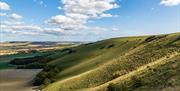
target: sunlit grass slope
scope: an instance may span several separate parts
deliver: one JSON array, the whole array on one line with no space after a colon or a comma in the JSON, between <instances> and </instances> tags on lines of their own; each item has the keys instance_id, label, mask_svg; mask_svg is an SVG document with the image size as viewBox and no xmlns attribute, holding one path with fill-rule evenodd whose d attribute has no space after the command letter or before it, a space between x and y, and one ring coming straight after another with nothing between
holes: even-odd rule
<instances>
[{"instance_id":1,"label":"sunlit grass slope","mask_svg":"<svg viewBox=\"0 0 180 91\"><path fill-rule=\"evenodd\" d=\"M81 91L124 91L128 90L146 91L154 85L157 91L163 86L167 87L164 85L169 83L165 81L171 81L171 79L175 80L180 81L179 76L179 72L178 74L179 69L180 43L180 33L176 33L172 34L164 35L149 36L127 37L119 38L115 38L87 44L82 45L64 50L56 54L52 55L48 58L52 60L47 64L54 67L50 69L45 69L42 73L49 73L53 72L54 74L50 76L48 75L44 81L43 87L43 91L76 91L74 90ZM173 83L175 87L172 89L178 89L180 86L180 84ZM159 83L154 83L157 79L161 85L157 84ZM175 73L171 73L172 70Z\"/></svg>"}]
</instances>

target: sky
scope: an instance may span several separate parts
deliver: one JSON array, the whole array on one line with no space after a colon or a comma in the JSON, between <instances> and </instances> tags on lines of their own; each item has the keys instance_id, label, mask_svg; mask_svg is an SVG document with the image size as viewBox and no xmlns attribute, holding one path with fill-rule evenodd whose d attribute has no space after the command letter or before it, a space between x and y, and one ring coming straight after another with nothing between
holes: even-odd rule
<instances>
[{"instance_id":1,"label":"sky","mask_svg":"<svg viewBox=\"0 0 180 91\"><path fill-rule=\"evenodd\" d=\"M180 32L180 0L0 0L0 41L61 41L96 41L111 38L117 37L132 36L146 35L163 34L169 33Z\"/></svg>"}]
</instances>

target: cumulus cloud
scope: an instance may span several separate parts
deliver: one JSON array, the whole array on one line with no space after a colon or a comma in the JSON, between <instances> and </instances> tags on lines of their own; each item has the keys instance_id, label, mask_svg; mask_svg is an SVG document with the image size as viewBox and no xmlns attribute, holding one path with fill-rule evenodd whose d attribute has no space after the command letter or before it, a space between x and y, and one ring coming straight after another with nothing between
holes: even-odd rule
<instances>
[{"instance_id":1,"label":"cumulus cloud","mask_svg":"<svg viewBox=\"0 0 180 91\"><path fill-rule=\"evenodd\" d=\"M101 14L100 17L113 17L113 15L109 14Z\"/></svg>"},{"instance_id":2,"label":"cumulus cloud","mask_svg":"<svg viewBox=\"0 0 180 91\"><path fill-rule=\"evenodd\" d=\"M0 11L0 16L6 16L8 14L4 13L1 13Z\"/></svg>"},{"instance_id":3,"label":"cumulus cloud","mask_svg":"<svg viewBox=\"0 0 180 91\"><path fill-rule=\"evenodd\" d=\"M79 33L72 31L65 32L63 29L59 28L52 28L50 27L46 28L31 24L27 24L21 21L1 21L0 24L0 29L1 29L0 33L11 35L29 35L34 36L39 35L37 36L41 35L42 36L46 35L61 36L59 35L63 36L66 35L67 37L67 35L71 36L78 35Z\"/></svg>"},{"instance_id":4,"label":"cumulus cloud","mask_svg":"<svg viewBox=\"0 0 180 91\"><path fill-rule=\"evenodd\" d=\"M60 10L62 10L62 7L58 6L57 8Z\"/></svg>"},{"instance_id":5,"label":"cumulus cloud","mask_svg":"<svg viewBox=\"0 0 180 91\"><path fill-rule=\"evenodd\" d=\"M76 30L83 29L87 28L86 24L88 20L93 19L106 17L110 17L114 16L105 12L107 11L119 7L115 2L115 0L61 0L61 2L63 5L62 9L64 10L64 15L59 15L51 17L52 18L46 21L48 24L52 24L55 25L64 30Z\"/></svg>"},{"instance_id":6,"label":"cumulus cloud","mask_svg":"<svg viewBox=\"0 0 180 91\"><path fill-rule=\"evenodd\" d=\"M39 31L42 31L41 28L35 25L28 25L22 22L18 21L12 21L14 22L10 21L4 21L0 22L1 27L0 25L1 32L0 30L0 32L11 34L28 34L29 32L30 35L34 34L38 34Z\"/></svg>"},{"instance_id":7,"label":"cumulus cloud","mask_svg":"<svg viewBox=\"0 0 180 91\"><path fill-rule=\"evenodd\" d=\"M0 1L0 10L10 10L10 7L7 3L3 2Z\"/></svg>"},{"instance_id":8,"label":"cumulus cloud","mask_svg":"<svg viewBox=\"0 0 180 91\"><path fill-rule=\"evenodd\" d=\"M41 6L43 7L47 7L47 6L44 2L43 0L32 0L37 3Z\"/></svg>"},{"instance_id":9,"label":"cumulus cloud","mask_svg":"<svg viewBox=\"0 0 180 91\"><path fill-rule=\"evenodd\" d=\"M107 11L119 7L115 2L114 0L61 0L61 2L63 5L63 7L59 7L59 9L64 11L64 13L63 15L59 15L53 16L45 22L51 25L49 26L43 27L31 24L27 24L21 21L21 20L23 17L22 16L15 13L9 15L5 15L7 16L11 19L10 21L6 21L0 22L1 26L0 27L2 30L1 32L11 34L34 35L47 35L64 36L62 35L69 36L85 35L94 34L99 34L107 29L99 27L94 26L96 27L91 26L91 27L86 25L89 20L94 19L98 19L106 17L111 17L115 16L111 14L106 12ZM44 5L44 2L41 0L33 0L41 5ZM74 30L78 30L79 31L74 31ZM83 31L86 30L88 31Z\"/></svg>"},{"instance_id":10,"label":"cumulus cloud","mask_svg":"<svg viewBox=\"0 0 180 91\"><path fill-rule=\"evenodd\" d=\"M175 6L180 4L180 0L161 0L160 4L167 6Z\"/></svg>"},{"instance_id":11,"label":"cumulus cloud","mask_svg":"<svg viewBox=\"0 0 180 91\"><path fill-rule=\"evenodd\" d=\"M22 16L15 13L14 13L10 15L9 14L9 18L10 18L14 20L21 20L23 17Z\"/></svg>"},{"instance_id":12,"label":"cumulus cloud","mask_svg":"<svg viewBox=\"0 0 180 91\"><path fill-rule=\"evenodd\" d=\"M65 13L75 13L87 15L91 17L95 17L99 15L97 14L102 14L106 11L114 8L117 8L118 6L115 2L114 0L62 0L62 4L64 4L64 7Z\"/></svg>"}]
</instances>

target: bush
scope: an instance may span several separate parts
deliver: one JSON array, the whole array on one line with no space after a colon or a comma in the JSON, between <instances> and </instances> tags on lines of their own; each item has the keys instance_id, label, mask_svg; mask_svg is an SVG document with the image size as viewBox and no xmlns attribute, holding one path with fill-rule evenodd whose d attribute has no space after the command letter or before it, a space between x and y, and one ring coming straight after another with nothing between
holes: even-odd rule
<instances>
[{"instance_id":1,"label":"bush","mask_svg":"<svg viewBox=\"0 0 180 91\"><path fill-rule=\"evenodd\" d=\"M44 67L46 65L42 63L43 64L39 63L31 63L31 64L20 66L19 66L16 68L23 69L40 69Z\"/></svg>"},{"instance_id":2,"label":"bush","mask_svg":"<svg viewBox=\"0 0 180 91\"><path fill-rule=\"evenodd\" d=\"M150 42L154 40L155 38L156 40L156 36L151 36L147 38L146 37L145 42Z\"/></svg>"},{"instance_id":3,"label":"bush","mask_svg":"<svg viewBox=\"0 0 180 91\"><path fill-rule=\"evenodd\" d=\"M115 46L116 45L112 44L107 47L107 48L111 48Z\"/></svg>"},{"instance_id":4,"label":"bush","mask_svg":"<svg viewBox=\"0 0 180 91\"><path fill-rule=\"evenodd\" d=\"M120 70L122 71L117 71L113 73L113 79L114 79L127 73L125 70Z\"/></svg>"},{"instance_id":5,"label":"bush","mask_svg":"<svg viewBox=\"0 0 180 91\"><path fill-rule=\"evenodd\" d=\"M44 83L45 86L49 85L50 83L51 85L51 80L48 78L46 78L43 83Z\"/></svg>"},{"instance_id":6,"label":"bush","mask_svg":"<svg viewBox=\"0 0 180 91\"><path fill-rule=\"evenodd\" d=\"M25 65L33 63L39 61L43 58L45 57L43 56L35 56L35 57L21 58L17 58L10 61L10 64L17 65Z\"/></svg>"},{"instance_id":7,"label":"bush","mask_svg":"<svg viewBox=\"0 0 180 91\"><path fill-rule=\"evenodd\" d=\"M95 43L88 43L84 45L87 46Z\"/></svg>"},{"instance_id":8,"label":"bush","mask_svg":"<svg viewBox=\"0 0 180 91\"><path fill-rule=\"evenodd\" d=\"M77 51L71 48L65 48L67 49L63 49L62 52L67 52L68 54L75 53Z\"/></svg>"},{"instance_id":9,"label":"bush","mask_svg":"<svg viewBox=\"0 0 180 91\"><path fill-rule=\"evenodd\" d=\"M34 87L35 86L38 86L42 84L43 84L44 81L47 75L47 73L43 71L38 74L36 76L33 82Z\"/></svg>"},{"instance_id":10,"label":"bush","mask_svg":"<svg viewBox=\"0 0 180 91\"><path fill-rule=\"evenodd\" d=\"M44 67L43 71L42 71L38 74L34 80L34 83L33 83L35 86L40 85L44 85L45 86L56 81L55 80L54 78L57 74L58 73L61 71L61 68L57 66L49 65L47 65L45 66Z\"/></svg>"},{"instance_id":11,"label":"bush","mask_svg":"<svg viewBox=\"0 0 180 91\"><path fill-rule=\"evenodd\" d=\"M106 47L104 46L103 46L98 49L104 49Z\"/></svg>"},{"instance_id":12,"label":"bush","mask_svg":"<svg viewBox=\"0 0 180 91\"><path fill-rule=\"evenodd\" d=\"M116 89L115 84L111 83L112 84L109 84L106 91L116 91Z\"/></svg>"},{"instance_id":13,"label":"bush","mask_svg":"<svg viewBox=\"0 0 180 91\"><path fill-rule=\"evenodd\" d=\"M136 88L141 87L143 84L141 78L139 78L135 76L134 76L132 77L131 78L131 79L133 83L133 87Z\"/></svg>"},{"instance_id":14,"label":"bush","mask_svg":"<svg viewBox=\"0 0 180 91\"><path fill-rule=\"evenodd\" d=\"M165 38L167 35L163 35L161 36L151 36L147 38L146 38L144 42L147 43L145 42L150 42L157 39Z\"/></svg>"}]
</instances>

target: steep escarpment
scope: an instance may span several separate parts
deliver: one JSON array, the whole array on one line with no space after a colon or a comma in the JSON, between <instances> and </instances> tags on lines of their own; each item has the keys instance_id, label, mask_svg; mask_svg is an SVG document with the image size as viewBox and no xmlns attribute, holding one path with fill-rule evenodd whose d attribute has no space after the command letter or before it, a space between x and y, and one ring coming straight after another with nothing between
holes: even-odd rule
<instances>
[{"instance_id":1,"label":"steep escarpment","mask_svg":"<svg viewBox=\"0 0 180 91\"><path fill-rule=\"evenodd\" d=\"M93 43L85 44L75 47L65 49L57 54L56 53L53 59L53 55L49 56L50 61L48 61L46 66L43 71L35 77L41 80L41 86L43 91L73 91L77 90L88 91L116 91L117 88L119 91L134 90L141 91L145 91L151 87L156 86L158 90L162 90L163 87L169 89L166 81L172 81L169 79L174 79L179 81L178 74L179 69L180 43L180 33L175 33L173 34L161 35L132 37L116 38L101 41ZM178 89L180 85L177 83L172 83L175 87L172 89ZM165 83L166 85L158 85L158 83L154 83L158 80L159 83ZM171 73L172 70L175 73Z\"/></svg>"}]
</instances>

